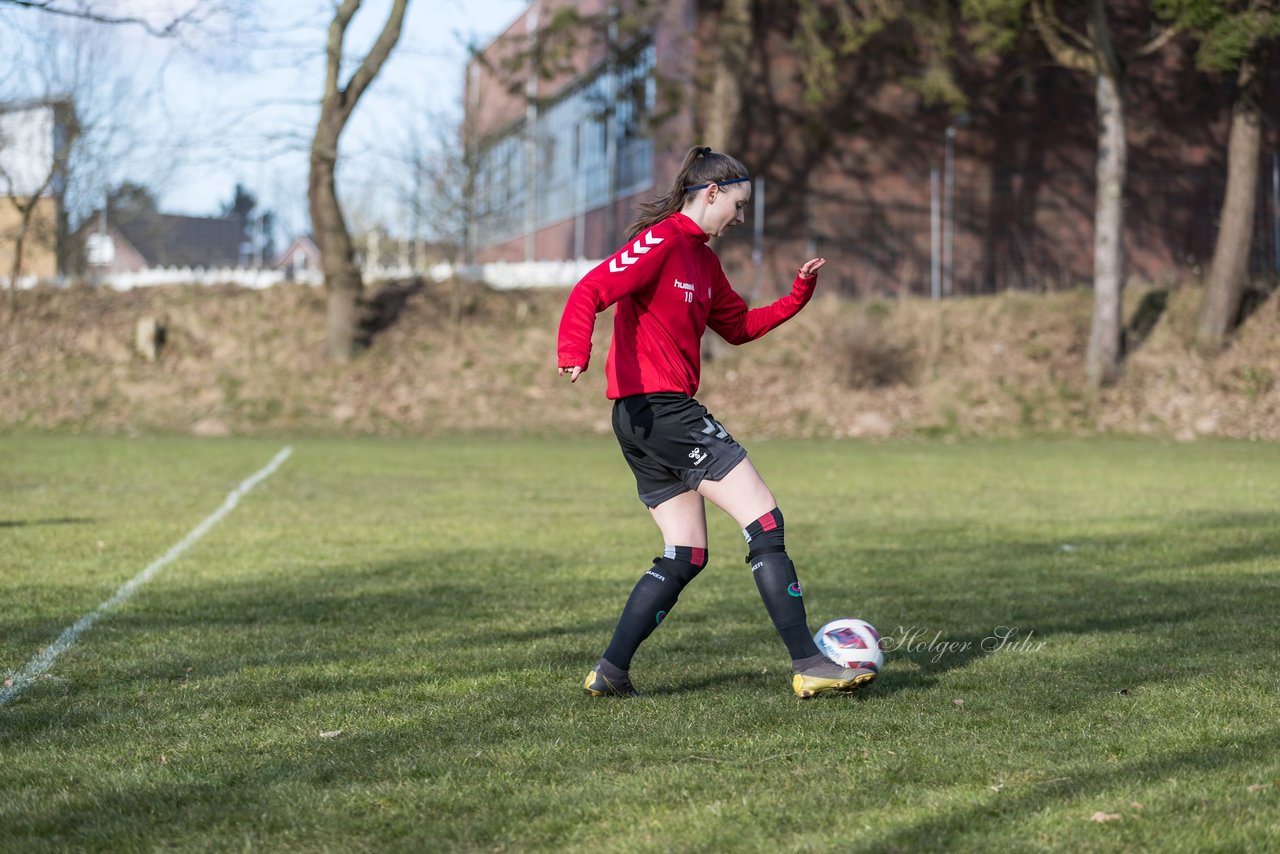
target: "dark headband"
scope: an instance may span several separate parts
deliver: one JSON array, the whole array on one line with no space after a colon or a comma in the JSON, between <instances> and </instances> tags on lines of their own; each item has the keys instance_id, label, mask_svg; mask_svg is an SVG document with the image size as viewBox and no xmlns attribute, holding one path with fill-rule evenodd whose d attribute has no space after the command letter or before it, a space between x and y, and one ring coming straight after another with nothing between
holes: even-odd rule
<instances>
[{"instance_id":1,"label":"dark headband","mask_svg":"<svg viewBox=\"0 0 1280 854\"><path fill-rule=\"evenodd\" d=\"M713 184L721 186L750 181L750 177L745 177L734 178L721 181L713 181L685 188L685 193L707 188Z\"/></svg>"}]
</instances>

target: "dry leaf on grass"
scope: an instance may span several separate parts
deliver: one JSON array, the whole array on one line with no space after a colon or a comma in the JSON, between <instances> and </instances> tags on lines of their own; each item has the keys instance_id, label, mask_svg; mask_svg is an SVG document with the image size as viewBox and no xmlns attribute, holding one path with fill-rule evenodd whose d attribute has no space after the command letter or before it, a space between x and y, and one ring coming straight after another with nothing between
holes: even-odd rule
<instances>
[{"instance_id":1,"label":"dry leaf on grass","mask_svg":"<svg viewBox=\"0 0 1280 854\"><path fill-rule=\"evenodd\" d=\"M1102 823L1113 821L1121 820L1121 815L1117 813L1108 813L1101 811L1097 811L1090 817L1090 821Z\"/></svg>"},{"instance_id":2,"label":"dry leaf on grass","mask_svg":"<svg viewBox=\"0 0 1280 854\"><path fill-rule=\"evenodd\" d=\"M343 730L339 729L331 731L323 732L319 734L321 738L336 738L342 734Z\"/></svg>"},{"instance_id":3,"label":"dry leaf on grass","mask_svg":"<svg viewBox=\"0 0 1280 854\"><path fill-rule=\"evenodd\" d=\"M1265 788L1267 788L1268 784L1262 783L1255 783L1257 784L1252 784L1247 787L1247 790L1252 793L1260 791Z\"/></svg>"},{"instance_id":4,"label":"dry leaf on grass","mask_svg":"<svg viewBox=\"0 0 1280 854\"><path fill-rule=\"evenodd\" d=\"M963 707L965 702L963 699L957 698L952 701L955 706L959 707Z\"/></svg>"}]
</instances>

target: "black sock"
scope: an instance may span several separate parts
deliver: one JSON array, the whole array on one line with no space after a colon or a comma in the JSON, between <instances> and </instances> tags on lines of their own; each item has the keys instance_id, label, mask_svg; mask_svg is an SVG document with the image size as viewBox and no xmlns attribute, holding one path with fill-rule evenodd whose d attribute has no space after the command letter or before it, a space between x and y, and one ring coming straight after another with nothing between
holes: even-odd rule
<instances>
[{"instance_id":1,"label":"black sock","mask_svg":"<svg viewBox=\"0 0 1280 854\"><path fill-rule=\"evenodd\" d=\"M749 525L743 531L750 548L747 559L759 592L768 612L792 659L797 660L820 654L807 627L806 614L801 587L793 564L786 553L782 512L776 508Z\"/></svg>"},{"instance_id":2,"label":"black sock","mask_svg":"<svg viewBox=\"0 0 1280 854\"><path fill-rule=\"evenodd\" d=\"M603 656L605 660L622 671L629 670L632 657L640 645L657 627L675 605L682 590L706 565L707 549L667 545L664 557L655 559L653 567L642 576L633 589L620 617L610 643Z\"/></svg>"}]
</instances>

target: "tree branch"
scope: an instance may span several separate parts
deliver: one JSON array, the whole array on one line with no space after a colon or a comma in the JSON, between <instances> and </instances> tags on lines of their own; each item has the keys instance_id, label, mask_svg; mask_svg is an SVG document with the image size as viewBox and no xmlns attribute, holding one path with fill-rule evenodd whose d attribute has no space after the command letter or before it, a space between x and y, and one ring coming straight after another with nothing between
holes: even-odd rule
<instances>
[{"instance_id":1,"label":"tree branch","mask_svg":"<svg viewBox=\"0 0 1280 854\"><path fill-rule=\"evenodd\" d=\"M1056 8L1054 0L1045 0L1045 7L1051 21L1056 30L1060 35L1073 42L1081 50L1089 53L1093 52L1094 44L1090 37L1067 25L1056 13Z\"/></svg>"},{"instance_id":2,"label":"tree branch","mask_svg":"<svg viewBox=\"0 0 1280 854\"><path fill-rule=\"evenodd\" d=\"M376 75L398 41L404 16L406 11L408 0L395 0L387 21L370 52L365 57L344 90L344 110L349 113Z\"/></svg>"},{"instance_id":3,"label":"tree branch","mask_svg":"<svg viewBox=\"0 0 1280 854\"><path fill-rule=\"evenodd\" d=\"M137 25L153 36L160 38L175 37L183 25L196 20L197 7L193 7L172 20L165 26L158 28L149 21L139 17L108 15L94 11L89 4L82 2L76 7L67 7L54 0L0 0L0 4L32 9L54 15L74 18L104 25Z\"/></svg>"},{"instance_id":4,"label":"tree branch","mask_svg":"<svg viewBox=\"0 0 1280 854\"><path fill-rule=\"evenodd\" d=\"M1098 69L1097 59L1093 53L1071 45L1064 39L1062 34L1067 28L1058 19L1052 8L1051 0L1031 0L1031 12L1033 23L1044 45L1056 62L1067 68L1089 73L1096 73ZM1084 38L1075 33L1078 39Z\"/></svg>"},{"instance_id":5,"label":"tree branch","mask_svg":"<svg viewBox=\"0 0 1280 854\"><path fill-rule=\"evenodd\" d=\"M1129 58L1134 59L1148 56L1158 51L1173 38L1179 34L1180 30L1175 24L1164 29L1144 45L1140 47L1131 54Z\"/></svg>"},{"instance_id":6,"label":"tree branch","mask_svg":"<svg viewBox=\"0 0 1280 854\"><path fill-rule=\"evenodd\" d=\"M323 99L327 100L339 94L338 84L345 31L355 13L359 8L361 0L344 0L341 6L337 8L328 29L327 54L327 68Z\"/></svg>"}]
</instances>

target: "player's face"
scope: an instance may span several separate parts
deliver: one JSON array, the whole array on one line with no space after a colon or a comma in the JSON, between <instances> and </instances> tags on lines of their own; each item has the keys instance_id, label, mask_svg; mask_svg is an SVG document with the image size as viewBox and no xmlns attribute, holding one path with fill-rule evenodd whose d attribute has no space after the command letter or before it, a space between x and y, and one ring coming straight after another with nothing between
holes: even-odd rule
<instances>
[{"instance_id":1,"label":"player's face","mask_svg":"<svg viewBox=\"0 0 1280 854\"><path fill-rule=\"evenodd\" d=\"M752 186L749 181L721 188L717 187L718 192L710 203L707 210L710 217L708 233L712 236L721 236L729 229L744 222L746 206L751 196Z\"/></svg>"}]
</instances>

